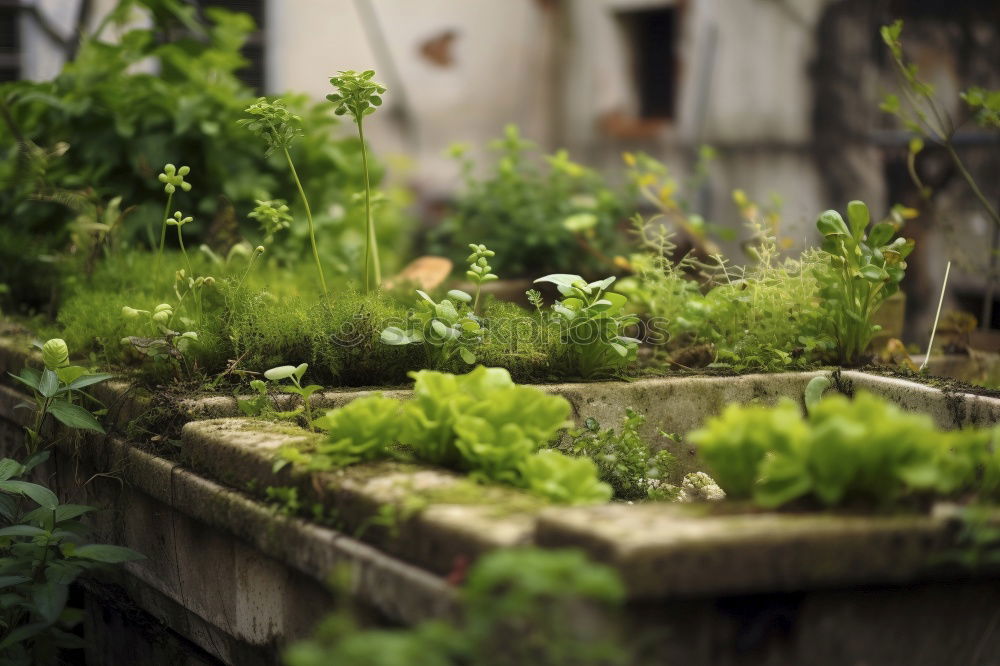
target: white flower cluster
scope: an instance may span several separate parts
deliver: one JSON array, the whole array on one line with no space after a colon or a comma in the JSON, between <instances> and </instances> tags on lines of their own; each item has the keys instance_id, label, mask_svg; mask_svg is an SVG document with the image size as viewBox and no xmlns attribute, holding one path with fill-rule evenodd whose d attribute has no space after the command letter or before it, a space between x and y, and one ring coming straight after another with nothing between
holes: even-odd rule
<instances>
[{"instance_id":1,"label":"white flower cluster","mask_svg":"<svg viewBox=\"0 0 1000 666\"><path fill-rule=\"evenodd\" d=\"M677 497L677 502L716 501L723 500L726 495L713 478L704 472L695 472L686 474L682 482L681 489Z\"/></svg>"}]
</instances>

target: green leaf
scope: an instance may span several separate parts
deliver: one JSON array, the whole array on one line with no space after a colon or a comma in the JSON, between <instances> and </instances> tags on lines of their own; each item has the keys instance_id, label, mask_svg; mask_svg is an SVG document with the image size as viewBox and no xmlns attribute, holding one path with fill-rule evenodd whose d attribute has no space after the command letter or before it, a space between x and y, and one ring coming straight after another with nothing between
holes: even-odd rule
<instances>
[{"instance_id":1,"label":"green leaf","mask_svg":"<svg viewBox=\"0 0 1000 666\"><path fill-rule=\"evenodd\" d=\"M880 248L888 243L894 234L896 229L894 225L888 222L880 222L874 226L868 236L867 240L869 245L874 248Z\"/></svg>"},{"instance_id":2,"label":"green leaf","mask_svg":"<svg viewBox=\"0 0 1000 666\"><path fill-rule=\"evenodd\" d=\"M38 612L48 624L54 623L59 617L65 607L68 597L68 586L52 582L47 582L34 588L32 595L32 603Z\"/></svg>"},{"instance_id":3,"label":"green leaf","mask_svg":"<svg viewBox=\"0 0 1000 666\"><path fill-rule=\"evenodd\" d=\"M78 390L88 386L106 381L112 378L115 375L109 374L89 374L80 377L77 379L69 383L67 387L72 390Z\"/></svg>"},{"instance_id":4,"label":"green leaf","mask_svg":"<svg viewBox=\"0 0 1000 666\"><path fill-rule=\"evenodd\" d=\"M545 282L554 284L561 287L572 288L574 284L584 281L579 275L567 274L551 274L534 280L534 283L540 283Z\"/></svg>"},{"instance_id":5,"label":"green leaf","mask_svg":"<svg viewBox=\"0 0 1000 666\"><path fill-rule=\"evenodd\" d=\"M55 418L68 427L76 429L87 430L100 433L106 432L93 415L86 409L78 405L61 400L50 403L49 411Z\"/></svg>"},{"instance_id":6,"label":"green leaf","mask_svg":"<svg viewBox=\"0 0 1000 666\"><path fill-rule=\"evenodd\" d=\"M31 581L32 580L29 576L11 575L0 576L0 588L5 588Z\"/></svg>"},{"instance_id":7,"label":"green leaf","mask_svg":"<svg viewBox=\"0 0 1000 666\"><path fill-rule=\"evenodd\" d=\"M12 494L18 494L26 496L40 505L49 509L54 509L58 504L58 499L52 491L40 485L28 482L11 480L0 481L0 491Z\"/></svg>"},{"instance_id":8,"label":"green leaf","mask_svg":"<svg viewBox=\"0 0 1000 666\"><path fill-rule=\"evenodd\" d=\"M49 627L49 623L41 622L22 625L16 628L7 635L0 643L0 653L14 645L30 639L37 635Z\"/></svg>"},{"instance_id":9,"label":"green leaf","mask_svg":"<svg viewBox=\"0 0 1000 666\"><path fill-rule=\"evenodd\" d=\"M61 504L55 508L55 513L54 518L56 523L60 523L64 521L71 520L91 511L96 511L95 507L73 504ZM41 522L53 517L51 509L39 508L28 513L23 516L24 520L30 522L36 521Z\"/></svg>"},{"instance_id":10,"label":"green leaf","mask_svg":"<svg viewBox=\"0 0 1000 666\"><path fill-rule=\"evenodd\" d=\"M278 381L292 377L296 371L296 366L286 365L272 368L264 372L265 378L271 381Z\"/></svg>"},{"instance_id":11,"label":"green leaf","mask_svg":"<svg viewBox=\"0 0 1000 666\"><path fill-rule=\"evenodd\" d=\"M827 210L818 217L817 224L817 228L822 235L827 238L835 236L850 236L850 231L840 214L834 210Z\"/></svg>"},{"instance_id":12,"label":"green leaf","mask_svg":"<svg viewBox=\"0 0 1000 666\"><path fill-rule=\"evenodd\" d=\"M409 344L415 342L407 332L397 327L388 327L381 332L380 339L387 344L396 346Z\"/></svg>"},{"instance_id":13,"label":"green leaf","mask_svg":"<svg viewBox=\"0 0 1000 666\"><path fill-rule=\"evenodd\" d=\"M467 349L463 347L459 351L460 355L464 362L470 365L474 365L476 362L476 356L472 352Z\"/></svg>"},{"instance_id":14,"label":"green leaf","mask_svg":"<svg viewBox=\"0 0 1000 666\"><path fill-rule=\"evenodd\" d=\"M55 369L56 374L62 383L67 385L84 375L87 371L86 368L78 366L68 366L64 367L60 367Z\"/></svg>"},{"instance_id":15,"label":"green leaf","mask_svg":"<svg viewBox=\"0 0 1000 666\"><path fill-rule=\"evenodd\" d=\"M0 537L17 536L32 537L45 536L49 534L49 531L30 525L13 525L0 529Z\"/></svg>"},{"instance_id":16,"label":"green leaf","mask_svg":"<svg viewBox=\"0 0 1000 666\"><path fill-rule=\"evenodd\" d=\"M131 549L118 546L103 544L88 544L74 549L72 553L72 557L110 564L115 564L146 559L144 556Z\"/></svg>"},{"instance_id":17,"label":"green leaf","mask_svg":"<svg viewBox=\"0 0 1000 666\"><path fill-rule=\"evenodd\" d=\"M863 267L859 272L862 278L874 283L881 282L889 277L885 270L882 269L874 265L870 264Z\"/></svg>"},{"instance_id":18,"label":"green leaf","mask_svg":"<svg viewBox=\"0 0 1000 666\"><path fill-rule=\"evenodd\" d=\"M0 459L0 481L5 481L22 473L23 466L15 460L8 458Z\"/></svg>"},{"instance_id":19,"label":"green leaf","mask_svg":"<svg viewBox=\"0 0 1000 666\"><path fill-rule=\"evenodd\" d=\"M55 395L59 387L59 379L56 373L46 368L42 372L40 380L38 384L38 391L43 397L50 398Z\"/></svg>"},{"instance_id":20,"label":"green leaf","mask_svg":"<svg viewBox=\"0 0 1000 666\"><path fill-rule=\"evenodd\" d=\"M462 302L467 303L472 302L472 296L465 292L461 290L454 289L447 292L447 294L449 297Z\"/></svg>"},{"instance_id":21,"label":"green leaf","mask_svg":"<svg viewBox=\"0 0 1000 666\"><path fill-rule=\"evenodd\" d=\"M34 390L38 391L38 386L41 376L39 372L35 369L26 367L22 369L18 376L8 372L9 376Z\"/></svg>"}]
</instances>

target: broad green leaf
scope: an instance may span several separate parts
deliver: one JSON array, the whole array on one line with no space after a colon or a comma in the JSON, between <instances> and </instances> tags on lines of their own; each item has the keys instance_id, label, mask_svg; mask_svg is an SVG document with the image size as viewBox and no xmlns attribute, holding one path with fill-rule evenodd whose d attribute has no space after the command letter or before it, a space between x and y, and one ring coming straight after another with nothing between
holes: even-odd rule
<instances>
[{"instance_id":1,"label":"broad green leaf","mask_svg":"<svg viewBox=\"0 0 1000 666\"><path fill-rule=\"evenodd\" d=\"M852 238L856 241L860 241L870 221L870 217L869 210L866 204L861 201L855 200L848 203L847 207L848 219L850 223L850 229Z\"/></svg>"},{"instance_id":2,"label":"broad green leaf","mask_svg":"<svg viewBox=\"0 0 1000 666\"><path fill-rule=\"evenodd\" d=\"M473 300L472 296L465 292L461 290L454 289L447 292L447 294L449 297L462 302L467 303L471 302Z\"/></svg>"},{"instance_id":3,"label":"broad green leaf","mask_svg":"<svg viewBox=\"0 0 1000 666\"><path fill-rule=\"evenodd\" d=\"M0 576L0 588L4 588L12 586L31 581L32 580L29 576L11 575L7 575L5 576Z\"/></svg>"},{"instance_id":4,"label":"broad green leaf","mask_svg":"<svg viewBox=\"0 0 1000 666\"><path fill-rule=\"evenodd\" d=\"M583 281L580 275L566 274L551 274L534 280L534 283L540 283L545 282L554 284L562 287L571 288L576 284Z\"/></svg>"},{"instance_id":5,"label":"broad green leaf","mask_svg":"<svg viewBox=\"0 0 1000 666\"><path fill-rule=\"evenodd\" d=\"M118 546L103 544L88 544L74 549L72 553L72 557L110 564L115 564L146 559L144 556L131 549Z\"/></svg>"},{"instance_id":6,"label":"broad green leaf","mask_svg":"<svg viewBox=\"0 0 1000 666\"><path fill-rule=\"evenodd\" d=\"M54 518L57 524L64 521L71 520L91 511L96 511L95 507L73 504L62 504L56 507ZM23 519L30 522L37 521L41 522L54 516L51 509L40 508L32 511L24 515Z\"/></svg>"},{"instance_id":7,"label":"broad green leaf","mask_svg":"<svg viewBox=\"0 0 1000 666\"><path fill-rule=\"evenodd\" d=\"M21 474L23 467L20 463L15 460L8 458L0 459L0 481L4 481Z\"/></svg>"},{"instance_id":8,"label":"broad green leaf","mask_svg":"<svg viewBox=\"0 0 1000 666\"><path fill-rule=\"evenodd\" d=\"M55 396L59 386L59 379L56 373L46 368L42 372L38 387L38 392L44 397L49 398Z\"/></svg>"},{"instance_id":9,"label":"broad green leaf","mask_svg":"<svg viewBox=\"0 0 1000 666\"><path fill-rule=\"evenodd\" d=\"M397 327L388 327L381 332L380 339L385 343L391 345L404 345L409 344L414 341L407 332Z\"/></svg>"},{"instance_id":10,"label":"broad green leaf","mask_svg":"<svg viewBox=\"0 0 1000 666\"><path fill-rule=\"evenodd\" d=\"M49 407L49 411L55 418L68 427L77 429L93 431L103 434L105 431L93 415L86 409L78 405L61 400L58 400L51 403Z\"/></svg>"},{"instance_id":11,"label":"broad green leaf","mask_svg":"<svg viewBox=\"0 0 1000 666\"><path fill-rule=\"evenodd\" d=\"M627 304L628 300L624 295L612 292L608 292L603 295L603 299L612 302L612 307L607 311L610 313L615 313L619 311Z\"/></svg>"},{"instance_id":12,"label":"broad green leaf","mask_svg":"<svg viewBox=\"0 0 1000 666\"><path fill-rule=\"evenodd\" d=\"M888 279L888 275L886 271L872 264L870 264L863 267L860 271L860 275L865 279L871 282L875 282L876 283Z\"/></svg>"},{"instance_id":13,"label":"broad green leaf","mask_svg":"<svg viewBox=\"0 0 1000 666\"><path fill-rule=\"evenodd\" d=\"M869 245L874 248L880 248L890 241L896 230L893 224L886 222L880 222L874 226L868 236L867 240Z\"/></svg>"},{"instance_id":14,"label":"broad green leaf","mask_svg":"<svg viewBox=\"0 0 1000 666\"><path fill-rule=\"evenodd\" d=\"M13 525L0 529L0 537L18 536L31 537L46 536L49 532L41 528L29 525Z\"/></svg>"},{"instance_id":15,"label":"broad green leaf","mask_svg":"<svg viewBox=\"0 0 1000 666\"><path fill-rule=\"evenodd\" d=\"M265 378L271 381L278 381L292 377L295 373L297 368L295 366L287 365L271 368L264 372Z\"/></svg>"},{"instance_id":16,"label":"broad green leaf","mask_svg":"<svg viewBox=\"0 0 1000 666\"><path fill-rule=\"evenodd\" d=\"M0 652L9 648L14 645L30 639L37 635L49 627L49 624L44 622L37 622L19 626L9 633L0 643Z\"/></svg>"},{"instance_id":17,"label":"broad green leaf","mask_svg":"<svg viewBox=\"0 0 1000 666\"><path fill-rule=\"evenodd\" d=\"M32 602L35 608L47 623L51 624L55 622L65 607L68 597L68 586L56 583L50 581L38 586L34 587L32 594Z\"/></svg>"},{"instance_id":18,"label":"broad green leaf","mask_svg":"<svg viewBox=\"0 0 1000 666\"><path fill-rule=\"evenodd\" d=\"M37 391L41 375L38 371L32 368L23 368L18 375L8 373L9 376L32 389Z\"/></svg>"},{"instance_id":19,"label":"broad green leaf","mask_svg":"<svg viewBox=\"0 0 1000 666\"><path fill-rule=\"evenodd\" d=\"M459 351L460 355L464 362L470 365L474 365L476 362L476 356L472 352L467 349L463 347Z\"/></svg>"},{"instance_id":20,"label":"broad green leaf","mask_svg":"<svg viewBox=\"0 0 1000 666\"><path fill-rule=\"evenodd\" d=\"M0 491L13 494L18 494L26 496L34 501L41 506L50 509L54 509L58 504L58 499L52 491L40 485L23 481L7 480L5 481L0 481Z\"/></svg>"},{"instance_id":21,"label":"broad green leaf","mask_svg":"<svg viewBox=\"0 0 1000 666\"><path fill-rule=\"evenodd\" d=\"M109 374L89 374L80 377L70 383L67 387L72 390L78 390L88 386L106 381L112 378L115 375Z\"/></svg>"},{"instance_id":22,"label":"broad green leaf","mask_svg":"<svg viewBox=\"0 0 1000 666\"><path fill-rule=\"evenodd\" d=\"M58 377L62 383L67 385L86 374L88 369L78 366L67 366L58 368L55 371Z\"/></svg>"},{"instance_id":23,"label":"broad green leaf","mask_svg":"<svg viewBox=\"0 0 1000 666\"><path fill-rule=\"evenodd\" d=\"M827 210L818 217L817 224L817 228L824 237L850 236L850 231L840 214L834 210Z\"/></svg>"}]
</instances>

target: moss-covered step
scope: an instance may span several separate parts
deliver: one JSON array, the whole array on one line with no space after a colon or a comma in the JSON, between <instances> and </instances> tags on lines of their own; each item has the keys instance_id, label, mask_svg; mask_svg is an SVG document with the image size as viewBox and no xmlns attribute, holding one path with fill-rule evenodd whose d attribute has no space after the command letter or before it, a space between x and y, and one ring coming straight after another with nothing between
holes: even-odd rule
<instances>
[{"instance_id":1,"label":"moss-covered step","mask_svg":"<svg viewBox=\"0 0 1000 666\"><path fill-rule=\"evenodd\" d=\"M501 486L476 484L463 476L446 471L398 462L376 462L326 472L310 473L289 467L273 471L279 449L299 445L317 436L295 426L243 418L192 421L183 427L181 457L192 470L236 488L243 489L261 496L288 497L288 489L294 489L296 501L308 512L339 529L396 556L440 574L462 571L468 562L489 550L528 544L534 532L534 517L546 504L528 494Z\"/></svg>"},{"instance_id":2,"label":"moss-covered step","mask_svg":"<svg viewBox=\"0 0 1000 666\"><path fill-rule=\"evenodd\" d=\"M616 504L591 507L561 508L542 512L537 521L536 543L541 546L582 548L594 559L608 564L620 571L631 598L723 597L752 593L794 591L870 583L894 584L948 575L948 561L960 553L960 526L954 506L940 505L932 514L870 515L840 515L828 513L713 513L715 506L658 504L628 505ZM992 519L1000 525L1000 511Z\"/></svg>"}]
</instances>

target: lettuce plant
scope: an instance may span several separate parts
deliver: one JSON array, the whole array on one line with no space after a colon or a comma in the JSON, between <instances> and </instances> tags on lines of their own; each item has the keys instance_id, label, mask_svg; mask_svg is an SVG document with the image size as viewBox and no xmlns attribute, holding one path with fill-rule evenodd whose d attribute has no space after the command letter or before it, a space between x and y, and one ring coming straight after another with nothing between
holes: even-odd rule
<instances>
[{"instance_id":1,"label":"lettuce plant","mask_svg":"<svg viewBox=\"0 0 1000 666\"><path fill-rule=\"evenodd\" d=\"M364 278L365 290L369 291L369 261L372 261L375 285L381 286L381 272L374 221L372 213L372 197L363 125L364 118L374 112L382 103L381 95L386 92L386 88L374 80L374 70L367 70L359 73L352 70L338 72L338 76L330 78L330 83L337 89L337 93L327 95L327 99L335 104L335 114L339 116L349 114L356 124L360 141L364 182L366 227L365 234L366 240L364 266Z\"/></svg>"},{"instance_id":2,"label":"lettuce plant","mask_svg":"<svg viewBox=\"0 0 1000 666\"><path fill-rule=\"evenodd\" d=\"M555 284L564 298L551 306L550 320L558 326L563 347L562 358L572 373L584 378L614 374L636 359L639 340L622 335L627 328L638 323L638 317L623 312L627 299L624 295L606 291L615 282L615 277L588 283L581 276L569 274L553 274L535 280L535 283L546 282ZM535 307L540 307L541 301L533 294Z\"/></svg>"},{"instance_id":3,"label":"lettuce plant","mask_svg":"<svg viewBox=\"0 0 1000 666\"><path fill-rule=\"evenodd\" d=\"M524 450L536 451L550 441L565 424L569 413L569 403L563 398L545 394L531 387L515 385L506 369L479 367L464 376L425 370L410 374L415 379L413 400L406 406L407 420L404 441L413 447L422 459L449 467L507 469L500 461L507 459L503 434L514 436Z\"/></svg>"},{"instance_id":4,"label":"lettuce plant","mask_svg":"<svg viewBox=\"0 0 1000 666\"><path fill-rule=\"evenodd\" d=\"M596 465L589 458L567 456L553 449L545 449L524 458L519 469L521 484L530 491L557 503L566 504L586 504L607 502L612 496L611 486L598 479Z\"/></svg>"},{"instance_id":5,"label":"lettuce plant","mask_svg":"<svg viewBox=\"0 0 1000 666\"><path fill-rule=\"evenodd\" d=\"M401 419L401 405L399 401L378 395L373 395L354 400L339 409L329 411L314 422L315 426L326 433L324 438L316 447L312 455L311 466L321 469L339 467L386 457L389 447L398 441L402 426Z\"/></svg>"},{"instance_id":6,"label":"lettuce plant","mask_svg":"<svg viewBox=\"0 0 1000 666\"><path fill-rule=\"evenodd\" d=\"M1000 429L984 430L967 429L941 432L928 415L907 413L879 397L860 391L853 400L837 394L813 403L807 419L803 419L798 405L787 399L774 407L730 406L723 413L689 436L720 486L733 499L752 499L759 505L772 508L799 501L826 506L863 505L883 507L906 500L932 496L950 497L970 492L995 495L1000 461L995 450L1000 443Z\"/></svg>"},{"instance_id":7,"label":"lettuce plant","mask_svg":"<svg viewBox=\"0 0 1000 666\"><path fill-rule=\"evenodd\" d=\"M532 387L515 385L506 369L479 367L464 376L426 370L410 374L415 380L413 399L405 402L374 396L359 399L316 420L315 425L328 431L323 441L307 448L281 451L283 461L297 462L323 469L387 457L392 444L400 442L420 461L467 472L480 479L524 488L558 503L584 503L608 500L611 487L599 480L592 461L564 456L553 451L537 459L538 453L566 426L571 406L563 397L548 395Z\"/></svg>"},{"instance_id":8,"label":"lettuce plant","mask_svg":"<svg viewBox=\"0 0 1000 666\"><path fill-rule=\"evenodd\" d=\"M906 264L905 259L913 250L915 241L896 236L897 228L892 222L882 221L868 230L870 219L868 207L862 201L852 201L847 205L848 223L837 211L829 210L820 215L816 225L824 239L821 247L828 266L818 274L820 290L830 332L836 343L840 363L856 365L862 362L874 334L881 329L872 323L872 317L884 300L895 293L905 274Z\"/></svg>"}]
</instances>

